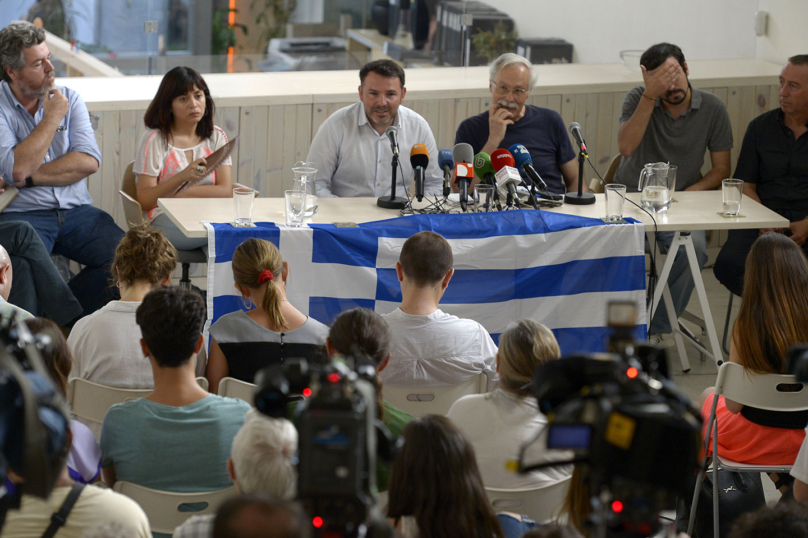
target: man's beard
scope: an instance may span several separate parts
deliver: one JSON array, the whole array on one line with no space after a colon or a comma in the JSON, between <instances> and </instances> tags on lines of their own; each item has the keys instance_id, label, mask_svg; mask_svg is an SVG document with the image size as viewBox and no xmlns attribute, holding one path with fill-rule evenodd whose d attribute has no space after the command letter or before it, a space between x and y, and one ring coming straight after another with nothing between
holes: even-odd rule
<instances>
[{"instance_id":1,"label":"man's beard","mask_svg":"<svg viewBox=\"0 0 808 538\"><path fill-rule=\"evenodd\" d=\"M513 110L518 110L519 106L517 103L510 103L504 100L500 100L496 103L500 106Z\"/></svg>"},{"instance_id":2,"label":"man's beard","mask_svg":"<svg viewBox=\"0 0 808 538\"><path fill-rule=\"evenodd\" d=\"M662 97L662 100L670 104L675 105L681 104L687 97L690 87L688 81L688 86L683 90L675 90L671 92L666 93L666 95ZM677 98L673 99L670 98L675 95ZM678 98L680 96L682 98Z\"/></svg>"},{"instance_id":3,"label":"man's beard","mask_svg":"<svg viewBox=\"0 0 808 538\"><path fill-rule=\"evenodd\" d=\"M27 97L33 99L43 99L54 86L55 77L47 77L39 87L34 88L21 81L20 84L21 92Z\"/></svg>"}]
</instances>

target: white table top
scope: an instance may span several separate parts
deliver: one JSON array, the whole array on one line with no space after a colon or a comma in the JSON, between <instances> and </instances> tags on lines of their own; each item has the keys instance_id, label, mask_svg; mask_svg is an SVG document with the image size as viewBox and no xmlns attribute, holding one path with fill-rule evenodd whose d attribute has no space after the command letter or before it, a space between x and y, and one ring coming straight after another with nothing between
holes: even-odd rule
<instances>
[{"instance_id":1,"label":"white table top","mask_svg":"<svg viewBox=\"0 0 808 538\"><path fill-rule=\"evenodd\" d=\"M675 196L676 201L666 213L655 215L658 231L681 231L788 227L788 220L744 195L740 218L726 218L719 215L722 204L722 191L702 191L698 192L677 192ZM169 198L158 200L158 204L187 237L206 237L207 233L202 221L217 222L232 222L234 218L233 202L229 199L203 198ZM350 222L361 223L394 218L400 215L398 211L379 208L376 204L376 198L320 198L319 211L311 220L316 223ZM254 202L253 217L254 222L266 222L285 223L284 198L256 198ZM580 216L598 218L605 215L605 199L603 194L596 194L596 204L585 206L563 205L548 211ZM624 216L633 218L647 225L651 231L653 223L650 216L627 202L624 206ZM639 203L639 193L629 193L627 197Z\"/></svg>"}]
</instances>

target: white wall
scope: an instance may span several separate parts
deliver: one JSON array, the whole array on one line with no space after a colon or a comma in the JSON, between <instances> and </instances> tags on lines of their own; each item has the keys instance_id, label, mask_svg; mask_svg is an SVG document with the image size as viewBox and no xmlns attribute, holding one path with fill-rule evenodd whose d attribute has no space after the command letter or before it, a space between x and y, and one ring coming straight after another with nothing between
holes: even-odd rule
<instances>
[{"instance_id":1,"label":"white wall","mask_svg":"<svg viewBox=\"0 0 808 538\"><path fill-rule=\"evenodd\" d=\"M757 58L781 64L785 63L788 57L798 54L808 54L808 31L806 31L806 22L808 22L808 2L804 0L759 0L759 9L769 12L769 16L766 35L757 38Z\"/></svg>"},{"instance_id":2,"label":"white wall","mask_svg":"<svg viewBox=\"0 0 808 538\"><path fill-rule=\"evenodd\" d=\"M679 0L663 2L659 0L482 0L514 18L520 37L560 37L574 44L574 61L582 63L620 63L619 51L627 49L645 49L655 43L666 41L679 45L688 59L752 58L756 52L756 39L754 31L754 14L758 7L759 0ZM808 5L806 0L779 0L782 3ZM804 16L793 20L794 25L808 21Z\"/></svg>"}]
</instances>

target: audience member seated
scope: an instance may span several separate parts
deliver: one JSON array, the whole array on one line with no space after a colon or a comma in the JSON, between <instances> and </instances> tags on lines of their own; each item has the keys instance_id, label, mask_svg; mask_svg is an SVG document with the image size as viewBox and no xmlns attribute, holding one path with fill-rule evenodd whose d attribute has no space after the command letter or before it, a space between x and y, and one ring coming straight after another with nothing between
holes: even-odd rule
<instances>
[{"instance_id":1,"label":"audience member seated","mask_svg":"<svg viewBox=\"0 0 808 538\"><path fill-rule=\"evenodd\" d=\"M135 159L133 171L137 176L137 198L152 224L162 230L171 243L180 250L191 250L202 247L207 249L207 238L188 238L157 206L157 198L197 198L232 197L231 158L227 158L215 171L208 173L206 158L229 142L224 131L213 124L215 108L207 85L202 77L191 68L178 66L166 73L144 117L147 130L142 136ZM183 191L184 184L190 185Z\"/></svg>"},{"instance_id":2,"label":"audience member seated","mask_svg":"<svg viewBox=\"0 0 808 538\"><path fill-rule=\"evenodd\" d=\"M218 385L222 378L229 376L252 384L257 371L272 364L281 364L288 357L324 357L324 345L328 332L328 327L300 312L286 299L286 282L290 274L289 265L284 261L275 245L265 240L252 238L245 241L236 248L232 258L232 269L236 287L243 297L246 305L250 301L247 312L240 310L224 315L210 327L211 341L206 375L212 393L218 393Z\"/></svg>"},{"instance_id":3,"label":"audience member seated","mask_svg":"<svg viewBox=\"0 0 808 538\"><path fill-rule=\"evenodd\" d=\"M547 423L546 417L539 412L537 403L531 392L532 381L539 366L548 361L560 358L561 354L558 344L552 332L543 325L531 320L524 320L512 325L501 335L497 357L497 371L500 377L499 388L490 393L465 396L453 404L447 415L466 436L474 447L483 481L486 487L499 488L533 488L545 486L562 480L570 475L572 467L548 468L525 475L518 475L506 469L506 461L517 457L521 446L536 435ZM572 455L560 451L553 459L568 460Z\"/></svg>"},{"instance_id":4,"label":"audience member seated","mask_svg":"<svg viewBox=\"0 0 808 538\"><path fill-rule=\"evenodd\" d=\"M82 489L64 524L55 535L59 538L82 538L85 532L107 522L114 522L126 530L123 536L130 534L136 538L151 538L150 526L146 515L136 502L111 490L89 485L79 484ZM52 522L52 518L60 509L74 486L67 466L64 466L49 497L45 499L23 493L20 510L12 509L7 512L0 538L40 538ZM8 473L12 482L23 485L25 480L10 469ZM68 448L72 440L72 431L68 428Z\"/></svg>"},{"instance_id":5,"label":"audience member seated","mask_svg":"<svg viewBox=\"0 0 808 538\"><path fill-rule=\"evenodd\" d=\"M412 236L403 245L396 271L401 285L402 303L399 308L384 316L392 335L391 361L381 376L385 383L395 386L442 386L458 384L483 372L489 373L489 381L496 378L495 367L496 346L486 329L476 321L460 318L443 312L438 306L454 273L451 246L443 237L433 232L423 231Z\"/></svg>"},{"instance_id":6,"label":"audience member seated","mask_svg":"<svg viewBox=\"0 0 808 538\"><path fill-rule=\"evenodd\" d=\"M762 537L773 538L792 538L808 536L808 513L803 506L793 503L779 503L773 506L764 506L754 512L744 515L737 519L728 535L734 538L758 538Z\"/></svg>"},{"instance_id":7,"label":"audience member seated","mask_svg":"<svg viewBox=\"0 0 808 538\"><path fill-rule=\"evenodd\" d=\"M120 301L112 301L96 312L78 321L68 337L68 343L73 354L73 365L69 377L84 379L108 386L123 388L150 388L154 386L151 365L143 358L140 330L136 322L136 312L146 294L157 287L168 283L176 266L177 255L175 249L160 232L144 224L130 229L116 248L112 271L121 295Z\"/></svg>"},{"instance_id":8,"label":"audience member seated","mask_svg":"<svg viewBox=\"0 0 808 538\"><path fill-rule=\"evenodd\" d=\"M415 418L383 400L383 388L380 374L387 366L390 359L390 344L391 340L388 326L383 317L372 310L364 308L355 308L341 313L333 322L326 342L329 358L337 355L348 356L356 349L372 359L377 365L376 387L378 415L393 436L398 437L406 425ZM386 491L388 487L390 468L387 463L377 457L377 486L379 491Z\"/></svg>"},{"instance_id":9,"label":"audience member seated","mask_svg":"<svg viewBox=\"0 0 808 538\"><path fill-rule=\"evenodd\" d=\"M591 512L590 500L589 471L589 465L579 463L574 466L569 487L561 509L561 519L566 518L567 523L585 536L589 536L589 529L587 525L587 521Z\"/></svg>"},{"instance_id":10,"label":"audience member seated","mask_svg":"<svg viewBox=\"0 0 808 538\"><path fill-rule=\"evenodd\" d=\"M741 365L752 374L786 373L786 352L793 343L808 342L808 261L800 248L790 239L779 233L769 232L758 238L747 256L741 307L733 328L730 347L730 361ZM805 436L805 420L793 429L779 422L789 419L782 415L746 407L720 396L717 408L719 455L735 461L764 465L793 464ZM709 387L701 396L705 428L712 406L714 387ZM776 482L778 489L784 485Z\"/></svg>"},{"instance_id":11,"label":"audience member seated","mask_svg":"<svg viewBox=\"0 0 808 538\"><path fill-rule=\"evenodd\" d=\"M791 477L794 479L793 490L793 495L797 502L808 505L808 443L804 440L790 473Z\"/></svg>"},{"instance_id":12,"label":"audience member seated","mask_svg":"<svg viewBox=\"0 0 808 538\"><path fill-rule=\"evenodd\" d=\"M101 465L101 452L92 431L85 425L75 420L71 420L72 443L67 462L67 466L70 478L75 481L87 484L97 481L100 477ZM52 343L41 350L41 356L55 387L65 397L67 392L67 378L71 367L72 359L69 347L62 333L54 322L41 318L32 318L25 321L32 333L48 335Z\"/></svg>"},{"instance_id":13,"label":"audience member seated","mask_svg":"<svg viewBox=\"0 0 808 538\"><path fill-rule=\"evenodd\" d=\"M503 538L505 534L485 492L471 444L447 417L428 415L408 423L403 432L404 444L392 468L390 479L387 515L399 529L404 538L456 536L466 538Z\"/></svg>"},{"instance_id":14,"label":"audience member seated","mask_svg":"<svg viewBox=\"0 0 808 538\"><path fill-rule=\"evenodd\" d=\"M311 538L311 527L300 506L296 503L286 501L274 500L262 494L249 495L236 497L225 502L220 506L216 515L213 531L213 538Z\"/></svg>"},{"instance_id":15,"label":"audience member seated","mask_svg":"<svg viewBox=\"0 0 808 538\"><path fill-rule=\"evenodd\" d=\"M14 315L21 319L27 319L33 317L31 313L23 309L8 302L8 298L12 288L13 276L13 270L11 261L7 251L1 244L0 247L0 317L5 325Z\"/></svg>"},{"instance_id":16,"label":"audience member seated","mask_svg":"<svg viewBox=\"0 0 808 538\"><path fill-rule=\"evenodd\" d=\"M154 380L154 390L148 397L114 405L106 414L101 433L102 471L105 482L111 487L118 479L158 490L184 492L207 491L225 488L231 485L225 464L230 455L231 444L250 406L242 400L224 398L207 393L196 382L192 357L203 345L202 328L206 318L205 304L197 293L178 287L164 286L147 293L137 310L136 319L142 333L141 345L144 356L151 362Z\"/></svg>"},{"instance_id":17,"label":"audience member seated","mask_svg":"<svg viewBox=\"0 0 808 538\"><path fill-rule=\"evenodd\" d=\"M249 411L245 417L244 424L234 438L231 450L231 457L227 462L228 473L240 495L263 493L277 499L290 500L294 498L296 487L296 472L293 457L297 450L298 431L287 419L275 419L264 416L254 409ZM173 534L173 538L210 538L213 534L213 529L215 514L207 514L193 517L177 528Z\"/></svg>"}]
</instances>

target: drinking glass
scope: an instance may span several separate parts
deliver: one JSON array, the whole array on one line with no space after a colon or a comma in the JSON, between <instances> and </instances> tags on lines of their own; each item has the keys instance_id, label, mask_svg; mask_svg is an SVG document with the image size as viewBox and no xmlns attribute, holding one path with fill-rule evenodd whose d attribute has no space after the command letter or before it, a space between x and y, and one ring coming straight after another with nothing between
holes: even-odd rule
<instances>
[{"instance_id":1,"label":"drinking glass","mask_svg":"<svg viewBox=\"0 0 808 538\"><path fill-rule=\"evenodd\" d=\"M476 184L473 191L474 207L476 212L488 212L493 211L493 201L494 189L493 185L483 184Z\"/></svg>"},{"instance_id":2,"label":"drinking glass","mask_svg":"<svg viewBox=\"0 0 808 538\"><path fill-rule=\"evenodd\" d=\"M236 227L252 227L252 222L251 218L255 193L254 189L243 187L237 187L233 189L234 213L234 221L233 225Z\"/></svg>"},{"instance_id":3,"label":"drinking glass","mask_svg":"<svg viewBox=\"0 0 808 538\"><path fill-rule=\"evenodd\" d=\"M303 215L306 205L306 193L301 191L289 190L285 192L286 222L287 226L294 227L298 227L302 226Z\"/></svg>"},{"instance_id":4,"label":"drinking glass","mask_svg":"<svg viewBox=\"0 0 808 538\"><path fill-rule=\"evenodd\" d=\"M625 198L627 185L613 183L605 186L606 210L605 220L611 222L621 221L623 214L623 205Z\"/></svg>"},{"instance_id":5,"label":"drinking glass","mask_svg":"<svg viewBox=\"0 0 808 538\"><path fill-rule=\"evenodd\" d=\"M723 214L730 216L737 217L740 213L743 185L743 180L735 179L724 179L722 182L723 208Z\"/></svg>"}]
</instances>

